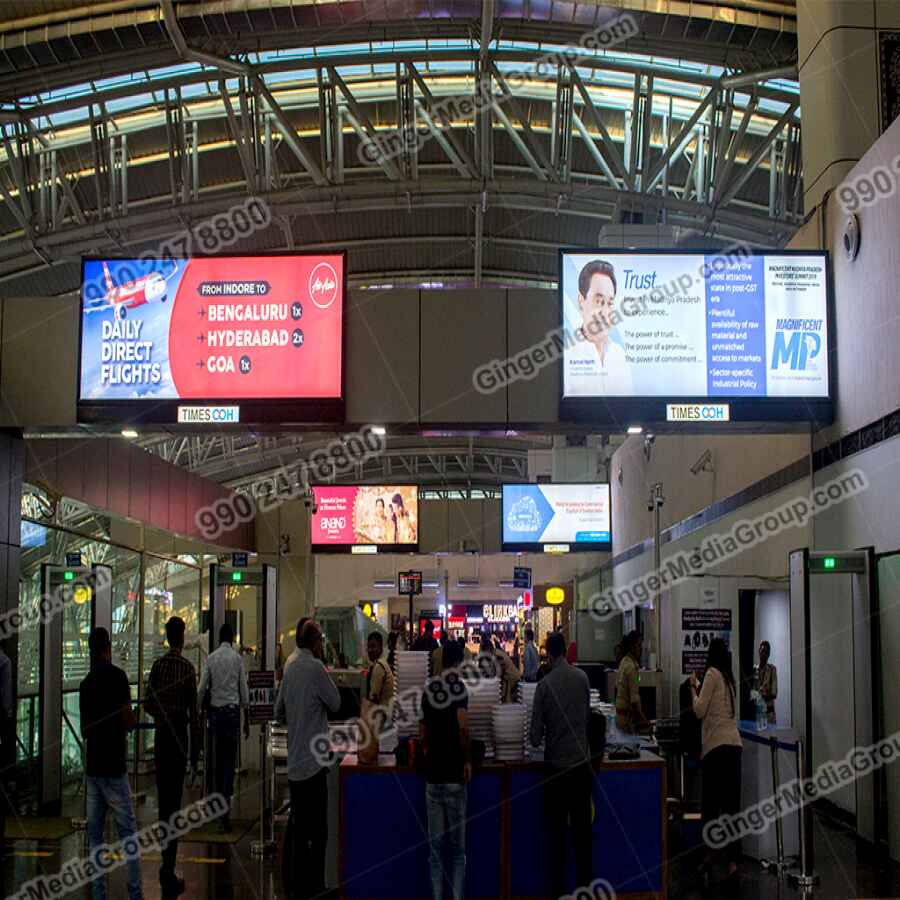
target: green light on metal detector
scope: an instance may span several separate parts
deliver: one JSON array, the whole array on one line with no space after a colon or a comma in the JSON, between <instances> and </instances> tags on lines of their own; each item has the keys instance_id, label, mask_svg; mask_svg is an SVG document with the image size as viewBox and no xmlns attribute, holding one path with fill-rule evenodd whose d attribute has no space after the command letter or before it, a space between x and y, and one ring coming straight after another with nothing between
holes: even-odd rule
<instances>
[{"instance_id":1,"label":"green light on metal detector","mask_svg":"<svg viewBox=\"0 0 900 900\"><path fill-rule=\"evenodd\" d=\"M65 571L63 576L65 581L73 581L75 577L75 573L72 571Z\"/></svg>"},{"instance_id":2,"label":"green light on metal detector","mask_svg":"<svg viewBox=\"0 0 900 900\"><path fill-rule=\"evenodd\" d=\"M243 573L238 571L236 571L231 573L231 578L233 582L241 582Z\"/></svg>"},{"instance_id":3,"label":"green light on metal detector","mask_svg":"<svg viewBox=\"0 0 900 900\"><path fill-rule=\"evenodd\" d=\"M833 557L827 557L823 559L823 567L826 569L835 569L836 565L836 559Z\"/></svg>"}]
</instances>

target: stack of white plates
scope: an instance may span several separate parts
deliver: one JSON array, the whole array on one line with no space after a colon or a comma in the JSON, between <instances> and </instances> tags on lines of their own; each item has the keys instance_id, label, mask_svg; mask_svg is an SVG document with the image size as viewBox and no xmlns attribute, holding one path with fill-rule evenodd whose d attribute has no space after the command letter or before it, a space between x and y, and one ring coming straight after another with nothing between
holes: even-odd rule
<instances>
[{"instance_id":1,"label":"stack of white plates","mask_svg":"<svg viewBox=\"0 0 900 900\"><path fill-rule=\"evenodd\" d=\"M494 748L492 709L500 703L501 680L497 678L483 678L468 686L468 718L471 738L484 742L486 749L486 756L493 756Z\"/></svg>"},{"instance_id":2,"label":"stack of white plates","mask_svg":"<svg viewBox=\"0 0 900 900\"><path fill-rule=\"evenodd\" d=\"M428 677L430 654L426 651L398 651L395 658L396 664L394 718L398 738L412 737L418 735L418 723L421 717L421 695Z\"/></svg>"},{"instance_id":3,"label":"stack of white plates","mask_svg":"<svg viewBox=\"0 0 900 900\"><path fill-rule=\"evenodd\" d=\"M531 745L529 737L532 715L532 710L537 683L520 681L517 690L518 703L524 707L523 742L525 757L533 761L539 761L543 759L544 743L536 748Z\"/></svg>"},{"instance_id":4,"label":"stack of white plates","mask_svg":"<svg viewBox=\"0 0 900 900\"><path fill-rule=\"evenodd\" d=\"M511 703L493 707L492 711L495 748L495 757L497 761L508 762L522 761L524 757L524 747L522 738L526 713L525 705L518 703Z\"/></svg>"}]
</instances>

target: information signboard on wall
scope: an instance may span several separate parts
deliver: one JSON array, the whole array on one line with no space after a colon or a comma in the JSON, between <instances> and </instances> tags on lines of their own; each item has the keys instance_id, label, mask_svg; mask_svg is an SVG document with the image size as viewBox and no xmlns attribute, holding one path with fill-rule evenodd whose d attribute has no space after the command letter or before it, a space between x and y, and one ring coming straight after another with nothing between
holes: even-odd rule
<instances>
[{"instance_id":1,"label":"information signboard on wall","mask_svg":"<svg viewBox=\"0 0 900 900\"><path fill-rule=\"evenodd\" d=\"M682 608L682 628L681 632L682 652L682 675L696 674L701 677L704 673L710 641L721 637L730 648L732 627L732 613L731 609L711 608Z\"/></svg>"}]
</instances>

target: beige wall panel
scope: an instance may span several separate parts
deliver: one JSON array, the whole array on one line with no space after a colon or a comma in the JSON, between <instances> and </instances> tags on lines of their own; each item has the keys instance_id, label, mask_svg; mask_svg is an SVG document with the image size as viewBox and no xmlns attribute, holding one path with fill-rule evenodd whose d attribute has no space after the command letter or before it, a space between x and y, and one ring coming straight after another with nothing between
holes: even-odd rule
<instances>
[{"instance_id":1,"label":"beige wall panel","mask_svg":"<svg viewBox=\"0 0 900 900\"><path fill-rule=\"evenodd\" d=\"M78 335L78 303L76 297L7 299L2 304L2 347L0 351L0 426L72 425L76 422Z\"/></svg>"},{"instance_id":2,"label":"beige wall panel","mask_svg":"<svg viewBox=\"0 0 900 900\"><path fill-rule=\"evenodd\" d=\"M415 290L392 291L352 291L348 299L348 307L345 374L346 421L362 424L401 423L417 422L419 403L419 292Z\"/></svg>"},{"instance_id":3,"label":"beige wall panel","mask_svg":"<svg viewBox=\"0 0 900 900\"><path fill-rule=\"evenodd\" d=\"M534 352L547 343L546 336L560 327L558 295L556 291L516 289L508 291L508 327L509 357L515 360L517 356L530 349L529 360L540 359L541 363L533 378L509 384L509 422L546 423L557 421L561 390L559 360L545 360Z\"/></svg>"},{"instance_id":4,"label":"beige wall panel","mask_svg":"<svg viewBox=\"0 0 900 900\"><path fill-rule=\"evenodd\" d=\"M473 383L473 372L479 367L495 359L504 360L507 354L506 292L502 290L449 290L445 291L423 291L421 297L421 359L422 363L420 420L424 423L435 423L459 421L499 423L507 421L507 397L505 389L486 395L476 390Z\"/></svg>"}]
</instances>

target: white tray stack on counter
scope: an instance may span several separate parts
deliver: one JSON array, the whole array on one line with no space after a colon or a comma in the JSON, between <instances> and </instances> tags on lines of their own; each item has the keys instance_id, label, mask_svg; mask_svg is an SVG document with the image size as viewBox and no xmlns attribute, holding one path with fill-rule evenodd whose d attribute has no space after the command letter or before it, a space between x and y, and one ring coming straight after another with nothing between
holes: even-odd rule
<instances>
[{"instance_id":1,"label":"white tray stack on counter","mask_svg":"<svg viewBox=\"0 0 900 900\"><path fill-rule=\"evenodd\" d=\"M494 734L492 710L500 704L501 683L499 678L482 678L472 683L467 685L468 695L468 718L471 738L482 741L485 745L485 757L494 757Z\"/></svg>"},{"instance_id":2,"label":"white tray stack on counter","mask_svg":"<svg viewBox=\"0 0 900 900\"><path fill-rule=\"evenodd\" d=\"M525 749L522 739L526 714L526 707L520 703L510 703L493 707L492 713L495 748L495 758L497 762L519 762L525 759Z\"/></svg>"},{"instance_id":3,"label":"white tray stack on counter","mask_svg":"<svg viewBox=\"0 0 900 900\"><path fill-rule=\"evenodd\" d=\"M531 746L529 737L534 699L537 683L520 681L517 687L517 701L524 709L524 718L522 735L525 758L532 761L543 761L544 753L544 742L538 747Z\"/></svg>"},{"instance_id":4,"label":"white tray stack on counter","mask_svg":"<svg viewBox=\"0 0 900 900\"><path fill-rule=\"evenodd\" d=\"M396 668L394 718L396 725L396 736L400 740L418 735L421 712L421 696L429 674L430 653L426 651L397 651L395 658Z\"/></svg>"}]
</instances>

